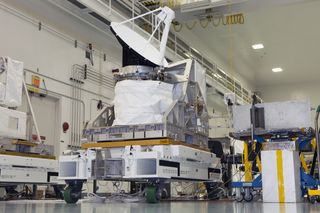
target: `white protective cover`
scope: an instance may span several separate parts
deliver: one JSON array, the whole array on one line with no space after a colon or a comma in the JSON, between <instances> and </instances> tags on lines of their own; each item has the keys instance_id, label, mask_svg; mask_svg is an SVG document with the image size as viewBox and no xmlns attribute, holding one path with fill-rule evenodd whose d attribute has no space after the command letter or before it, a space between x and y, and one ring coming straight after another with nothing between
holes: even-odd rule
<instances>
[{"instance_id":1,"label":"white protective cover","mask_svg":"<svg viewBox=\"0 0 320 213\"><path fill-rule=\"evenodd\" d=\"M154 123L162 123L162 119L164 114L168 109L173 101L173 85L166 83L157 81L147 80L142 81L136 80L125 80L117 83L115 87L115 97L114 102L115 114L115 118L113 126L120 125L132 125Z\"/></svg>"},{"instance_id":2,"label":"white protective cover","mask_svg":"<svg viewBox=\"0 0 320 213\"><path fill-rule=\"evenodd\" d=\"M22 112L5 108L4 107L0 107L0 137L14 138L21 139L26 139L26 124L27 116L25 112Z\"/></svg>"},{"instance_id":3,"label":"white protective cover","mask_svg":"<svg viewBox=\"0 0 320 213\"><path fill-rule=\"evenodd\" d=\"M17 61L12 59L8 57L0 57L0 104L5 105L9 107L17 107L21 105L22 90L23 72L23 62Z\"/></svg>"}]
</instances>

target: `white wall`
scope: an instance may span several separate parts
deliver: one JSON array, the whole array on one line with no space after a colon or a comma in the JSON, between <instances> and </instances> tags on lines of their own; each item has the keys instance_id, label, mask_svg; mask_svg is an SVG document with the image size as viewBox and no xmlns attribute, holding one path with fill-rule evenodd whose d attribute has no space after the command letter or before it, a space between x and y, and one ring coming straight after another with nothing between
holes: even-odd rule
<instances>
[{"instance_id":1,"label":"white wall","mask_svg":"<svg viewBox=\"0 0 320 213\"><path fill-rule=\"evenodd\" d=\"M0 25L2 28L0 35L0 56L8 56L14 59L24 62L24 67L28 69L33 70L57 80L71 84L70 79L73 65L78 64L83 65L85 61L85 51L81 47L75 48L74 43L48 31L44 27L40 32L37 26L23 19L10 10L0 7ZM71 125L71 99L62 96L54 95L59 101L59 116L56 120L58 121L57 128L59 128L55 150L56 149L60 151L55 153L57 154L66 149L70 139L70 130L66 133L62 133L61 124L66 121ZM97 96L86 92L82 92L82 99L85 103L86 107L85 112L85 121L89 120L93 112L90 112L90 105L92 105L92 99L101 99L105 102L110 103L113 95L113 91L89 82L85 82L83 88L97 94ZM117 57L118 53L113 51L110 55L106 52L95 49L94 64L94 69L106 75L111 76L111 72L112 68L119 67L121 63L121 58ZM72 88L56 81L45 78L47 90L72 97ZM89 31L88 37L95 38L99 36L98 32L83 24L77 29L80 33L82 28L83 35ZM31 74L27 72L25 79L27 83L31 83ZM107 61L103 61L102 57L98 57L103 53L107 53ZM110 38L100 36L100 41L104 38L106 44L110 42ZM57 27L53 28L58 32L66 33ZM46 116L45 113L36 115L38 117ZM117 44L113 42L115 44L109 48L114 49ZM94 43L94 40L87 40L86 42L90 42ZM101 98L100 95L110 98ZM64 144L59 142L64 140ZM46 122L54 122L49 120ZM44 22L43 25L48 24ZM119 52L122 50L119 48Z\"/></svg>"}]
</instances>

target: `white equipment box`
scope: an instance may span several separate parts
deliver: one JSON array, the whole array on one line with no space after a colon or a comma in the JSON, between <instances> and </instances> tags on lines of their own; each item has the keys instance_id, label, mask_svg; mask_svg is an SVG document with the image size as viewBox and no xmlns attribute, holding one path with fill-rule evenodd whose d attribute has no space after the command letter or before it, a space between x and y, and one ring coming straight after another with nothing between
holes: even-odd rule
<instances>
[{"instance_id":1,"label":"white equipment box","mask_svg":"<svg viewBox=\"0 0 320 213\"><path fill-rule=\"evenodd\" d=\"M48 184L46 183L58 184L58 161L51 159L44 159L31 157L27 157L6 155L0 154L0 184L3 183L39 183Z\"/></svg>"},{"instance_id":2,"label":"white equipment box","mask_svg":"<svg viewBox=\"0 0 320 213\"><path fill-rule=\"evenodd\" d=\"M219 164L219 160L215 155L210 152L192 148L181 145L159 145L157 146L129 146L118 148L101 149L101 154L96 150L81 150L76 154L60 156L59 163L59 179L64 180L102 179L111 178L125 179L129 180L141 178L144 179L161 178L170 179L184 179L196 181L205 181L203 180L221 182L221 173Z\"/></svg>"},{"instance_id":3,"label":"white equipment box","mask_svg":"<svg viewBox=\"0 0 320 213\"><path fill-rule=\"evenodd\" d=\"M22 139L26 140L26 126L27 116L25 112L21 112L16 110L7 109L9 108L0 107L0 136L3 137L13 138Z\"/></svg>"}]
</instances>

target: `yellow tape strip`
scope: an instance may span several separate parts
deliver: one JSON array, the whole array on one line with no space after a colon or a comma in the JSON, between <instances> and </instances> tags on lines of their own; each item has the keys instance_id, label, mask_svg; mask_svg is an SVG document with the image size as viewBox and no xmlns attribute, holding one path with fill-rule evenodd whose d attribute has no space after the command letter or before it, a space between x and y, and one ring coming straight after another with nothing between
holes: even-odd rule
<instances>
[{"instance_id":1,"label":"yellow tape strip","mask_svg":"<svg viewBox=\"0 0 320 213\"><path fill-rule=\"evenodd\" d=\"M251 182L252 180L252 167L250 162L248 158L249 158L249 152L248 143L244 143L243 159L243 163L245 167L245 182Z\"/></svg>"},{"instance_id":2,"label":"yellow tape strip","mask_svg":"<svg viewBox=\"0 0 320 213\"><path fill-rule=\"evenodd\" d=\"M262 173L262 169L261 162L259 156L258 155L256 161L257 159L257 165L260 173L261 171Z\"/></svg>"},{"instance_id":3,"label":"yellow tape strip","mask_svg":"<svg viewBox=\"0 0 320 213\"><path fill-rule=\"evenodd\" d=\"M282 150L276 150L276 157L277 165L278 183L278 191L279 201L280 203L284 203L285 201L284 184L283 167L283 161L282 154Z\"/></svg>"}]
</instances>

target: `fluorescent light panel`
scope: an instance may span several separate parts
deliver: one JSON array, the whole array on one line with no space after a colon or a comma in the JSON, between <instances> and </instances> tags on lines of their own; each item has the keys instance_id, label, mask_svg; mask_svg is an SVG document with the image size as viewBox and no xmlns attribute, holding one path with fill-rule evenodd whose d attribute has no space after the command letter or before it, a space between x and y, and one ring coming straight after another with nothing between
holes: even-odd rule
<instances>
[{"instance_id":1,"label":"fluorescent light panel","mask_svg":"<svg viewBox=\"0 0 320 213\"><path fill-rule=\"evenodd\" d=\"M275 72L282 72L284 70L280 67L276 67L278 68L273 68L272 71Z\"/></svg>"},{"instance_id":2,"label":"fluorescent light panel","mask_svg":"<svg viewBox=\"0 0 320 213\"><path fill-rule=\"evenodd\" d=\"M265 46L261 43L257 44L252 45L252 48L256 50L259 49L263 49L264 47Z\"/></svg>"}]
</instances>

